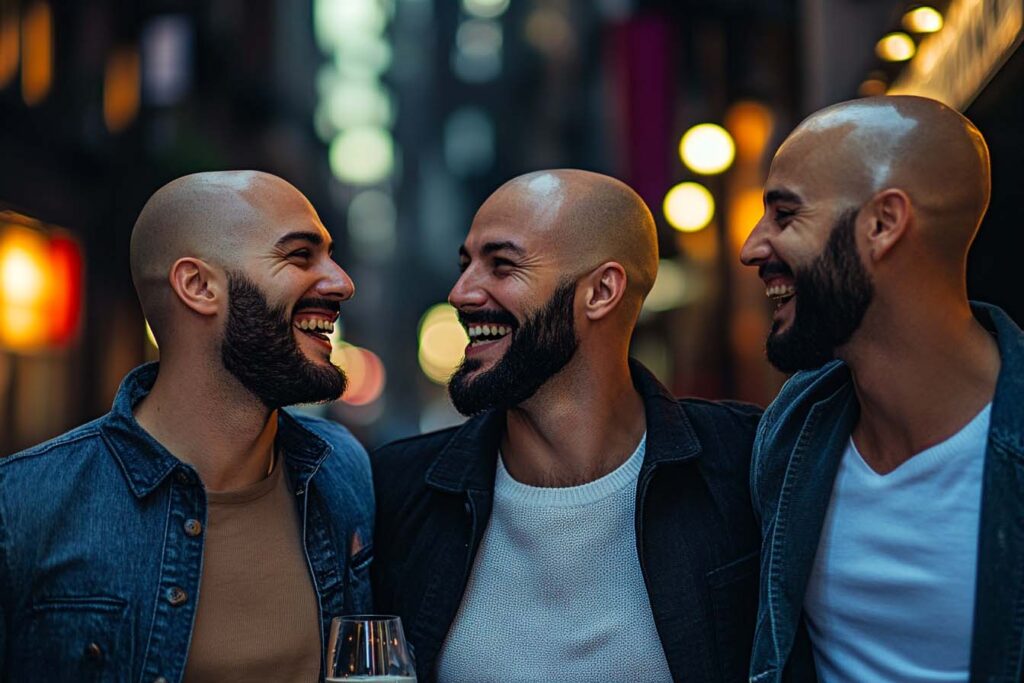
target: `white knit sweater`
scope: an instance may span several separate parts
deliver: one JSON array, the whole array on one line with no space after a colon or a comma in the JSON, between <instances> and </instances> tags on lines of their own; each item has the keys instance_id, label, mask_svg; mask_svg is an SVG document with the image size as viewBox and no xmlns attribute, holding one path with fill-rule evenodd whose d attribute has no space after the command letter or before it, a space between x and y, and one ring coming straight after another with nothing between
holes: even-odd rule
<instances>
[{"instance_id":1,"label":"white knit sweater","mask_svg":"<svg viewBox=\"0 0 1024 683\"><path fill-rule=\"evenodd\" d=\"M525 485L511 478L498 457L493 510L477 556L462 604L441 652L438 665L440 682L531 681L671 681L671 676L656 629L637 554L634 517L637 480L645 452L645 434L633 455L619 468L598 480L576 487L542 488Z\"/></svg>"}]
</instances>

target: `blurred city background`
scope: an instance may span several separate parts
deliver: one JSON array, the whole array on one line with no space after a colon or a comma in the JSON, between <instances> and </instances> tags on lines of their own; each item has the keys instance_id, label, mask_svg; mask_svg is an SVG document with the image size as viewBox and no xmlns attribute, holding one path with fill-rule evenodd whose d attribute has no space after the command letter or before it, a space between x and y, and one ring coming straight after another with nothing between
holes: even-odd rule
<instances>
[{"instance_id":1,"label":"blurred city background","mask_svg":"<svg viewBox=\"0 0 1024 683\"><path fill-rule=\"evenodd\" d=\"M1020 324L1024 303L1011 269L1024 252L1019 213L1024 174L1024 58L1020 46L1024 0L955 0L928 5L887 0L171 0L0 0L0 456L106 413L121 377L133 366L158 357L135 298L128 267L128 240L136 216L151 192L178 175L205 170L252 168L281 175L309 197L336 241L336 258L357 282L358 296L344 307L335 356L350 375L350 388L341 401L310 409L347 424L368 445L461 421L448 402L444 381L460 358L466 340L445 300L458 274L457 249L479 204L507 178L543 167L578 167L616 175L642 194L658 221L662 266L633 342L633 350L676 394L769 402L783 379L762 360L769 311L760 280L737 263L738 248L762 212L761 184L776 144L808 113L832 102L888 92L930 94L965 112L984 131L993 152L993 203L969 261L970 294L1005 307Z\"/></svg>"}]
</instances>

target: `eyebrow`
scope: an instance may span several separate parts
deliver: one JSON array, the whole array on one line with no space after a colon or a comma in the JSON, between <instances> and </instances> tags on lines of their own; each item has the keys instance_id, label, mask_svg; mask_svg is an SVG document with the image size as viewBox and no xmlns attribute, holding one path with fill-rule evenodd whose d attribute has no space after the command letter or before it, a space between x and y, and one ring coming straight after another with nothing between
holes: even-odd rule
<instances>
[{"instance_id":1,"label":"eyebrow","mask_svg":"<svg viewBox=\"0 0 1024 683\"><path fill-rule=\"evenodd\" d=\"M282 247L290 242L297 241L306 241L316 246L319 246L324 243L324 238L320 233L309 231L296 231L285 234L277 240L276 247ZM329 252L333 250L333 242L327 244Z\"/></svg>"},{"instance_id":2,"label":"eyebrow","mask_svg":"<svg viewBox=\"0 0 1024 683\"><path fill-rule=\"evenodd\" d=\"M499 242L489 242L484 244L481 249L482 255L490 255L496 252L509 250L519 256L523 256L526 252L523 248L514 242L510 241L501 241ZM459 256L462 258L470 258L469 251L463 246L459 246Z\"/></svg>"},{"instance_id":3,"label":"eyebrow","mask_svg":"<svg viewBox=\"0 0 1024 683\"><path fill-rule=\"evenodd\" d=\"M803 204L803 200L797 193L787 190L776 189L768 191L765 195L765 203L770 204L782 202L797 204Z\"/></svg>"}]
</instances>

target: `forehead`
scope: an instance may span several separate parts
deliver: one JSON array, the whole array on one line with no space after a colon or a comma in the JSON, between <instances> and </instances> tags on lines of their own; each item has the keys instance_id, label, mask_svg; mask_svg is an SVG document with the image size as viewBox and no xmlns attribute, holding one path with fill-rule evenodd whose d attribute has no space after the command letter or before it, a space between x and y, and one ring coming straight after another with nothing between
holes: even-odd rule
<instances>
[{"instance_id":1,"label":"forehead","mask_svg":"<svg viewBox=\"0 0 1024 683\"><path fill-rule=\"evenodd\" d=\"M501 188L488 198L475 215L465 242L465 247L471 251L488 243L509 241L517 243L525 250L549 249L557 245L560 230L559 219L565 200L565 194L562 182L549 174L543 174L524 182L512 183Z\"/></svg>"},{"instance_id":2,"label":"forehead","mask_svg":"<svg viewBox=\"0 0 1024 683\"><path fill-rule=\"evenodd\" d=\"M293 187L283 182L278 183L265 181L258 181L240 193L241 197L248 206L247 217L245 221L250 229L242 231L251 236L253 241L260 247L265 247L268 243L272 244L285 235L296 232L317 233L325 240L331 239L312 205L304 196Z\"/></svg>"},{"instance_id":3,"label":"forehead","mask_svg":"<svg viewBox=\"0 0 1024 683\"><path fill-rule=\"evenodd\" d=\"M766 198L773 192L791 193L800 196L807 203L828 202L838 200L860 203L869 184L862 162L846 150L841 131L818 131L805 129L796 131L781 146L773 159L765 185Z\"/></svg>"}]
</instances>

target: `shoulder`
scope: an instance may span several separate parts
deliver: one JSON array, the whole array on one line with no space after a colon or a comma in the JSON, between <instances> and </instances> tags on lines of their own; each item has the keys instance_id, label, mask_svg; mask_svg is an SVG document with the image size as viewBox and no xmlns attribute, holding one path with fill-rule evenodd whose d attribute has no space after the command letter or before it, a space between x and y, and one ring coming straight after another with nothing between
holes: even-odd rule
<instances>
[{"instance_id":1,"label":"shoulder","mask_svg":"<svg viewBox=\"0 0 1024 683\"><path fill-rule=\"evenodd\" d=\"M390 442L374 450L371 455L371 462L375 472L392 472L403 471L411 468L426 469L435 455L445 448L460 428L457 426L400 439Z\"/></svg>"},{"instance_id":2,"label":"shoulder","mask_svg":"<svg viewBox=\"0 0 1024 683\"><path fill-rule=\"evenodd\" d=\"M788 379L765 411L758 434L758 441L765 437L769 428L838 389L849 381L850 373L848 368L842 361L832 361L817 369L797 372Z\"/></svg>"},{"instance_id":3,"label":"shoulder","mask_svg":"<svg viewBox=\"0 0 1024 683\"><path fill-rule=\"evenodd\" d=\"M0 458L0 472L7 474L16 471L23 471L35 468L46 468L71 455L103 446L101 427L104 418L99 418L37 445L5 457Z\"/></svg>"}]
</instances>

